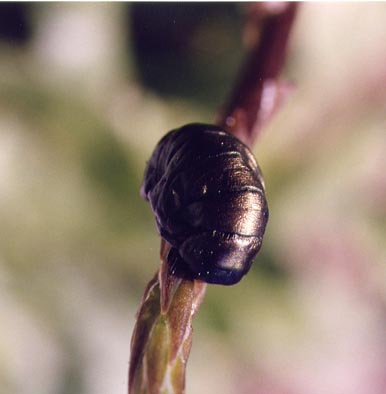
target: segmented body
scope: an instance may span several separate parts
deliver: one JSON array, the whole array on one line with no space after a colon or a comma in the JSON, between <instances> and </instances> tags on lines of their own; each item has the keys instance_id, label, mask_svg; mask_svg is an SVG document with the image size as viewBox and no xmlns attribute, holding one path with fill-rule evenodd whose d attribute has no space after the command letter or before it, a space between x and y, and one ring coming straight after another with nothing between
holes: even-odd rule
<instances>
[{"instance_id":1,"label":"segmented body","mask_svg":"<svg viewBox=\"0 0 386 394\"><path fill-rule=\"evenodd\" d=\"M238 282L249 270L253 260L260 248L268 217L268 210L261 172L255 159L249 149L235 137L216 126L200 124L190 124L170 132L160 140L148 162L141 191L142 195L149 201L155 214L157 226L161 235L173 246L170 261L182 273L209 283L230 285Z\"/></svg>"}]
</instances>

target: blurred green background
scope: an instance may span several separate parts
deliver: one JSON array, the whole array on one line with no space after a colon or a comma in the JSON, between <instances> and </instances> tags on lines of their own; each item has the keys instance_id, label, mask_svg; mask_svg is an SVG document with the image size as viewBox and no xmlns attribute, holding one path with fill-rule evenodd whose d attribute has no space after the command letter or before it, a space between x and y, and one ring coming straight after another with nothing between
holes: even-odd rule
<instances>
[{"instance_id":1,"label":"blurred green background","mask_svg":"<svg viewBox=\"0 0 386 394\"><path fill-rule=\"evenodd\" d=\"M142 292L158 267L159 240L150 208L138 195L145 164L159 138L169 130L192 121L210 122L229 92L243 58L241 34L245 5L238 3L132 3L0 3L0 392L14 394L110 394L126 393L130 338ZM187 374L187 394L384 394L386 390L386 252L385 248L386 180L386 7L384 3L305 3L301 7L292 36L285 77L297 85L293 95L263 133L254 150L265 175L270 214L264 245L249 275L234 287L211 286L194 323L193 346Z\"/></svg>"}]
</instances>

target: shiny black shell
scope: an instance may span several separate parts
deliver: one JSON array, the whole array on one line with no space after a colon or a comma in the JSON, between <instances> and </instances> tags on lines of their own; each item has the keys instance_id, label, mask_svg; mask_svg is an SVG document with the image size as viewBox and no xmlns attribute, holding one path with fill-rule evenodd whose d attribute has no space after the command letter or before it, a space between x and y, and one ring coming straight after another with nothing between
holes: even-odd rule
<instances>
[{"instance_id":1,"label":"shiny black shell","mask_svg":"<svg viewBox=\"0 0 386 394\"><path fill-rule=\"evenodd\" d=\"M249 270L253 260L260 248L268 217L268 209L265 196L263 179L257 163L250 150L239 140L217 126L202 124L189 124L166 134L157 145L146 167L141 193L150 203L155 215L157 226L161 234L173 247L168 259L178 273L211 283L230 285L237 283Z\"/></svg>"}]
</instances>

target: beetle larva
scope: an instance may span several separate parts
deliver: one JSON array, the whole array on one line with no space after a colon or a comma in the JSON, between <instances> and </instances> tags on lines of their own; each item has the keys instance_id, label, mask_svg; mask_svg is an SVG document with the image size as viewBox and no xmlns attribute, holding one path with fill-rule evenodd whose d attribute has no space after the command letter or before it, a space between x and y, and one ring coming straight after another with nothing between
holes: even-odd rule
<instances>
[{"instance_id":1,"label":"beetle larva","mask_svg":"<svg viewBox=\"0 0 386 394\"><path fill-rule=\"evenodd\" d=\"M236 138L217 126L202 124L189 124L166 134L157 145L147 165L141 192L142 196L149 201L154 212L159 232L173 247L168 257L169 261L185 275L211 283L230 285L237 283L249 270L253 260L260 248L268 217L268 210L261 171L249 148Z\"/></svg>"}]
</instances>

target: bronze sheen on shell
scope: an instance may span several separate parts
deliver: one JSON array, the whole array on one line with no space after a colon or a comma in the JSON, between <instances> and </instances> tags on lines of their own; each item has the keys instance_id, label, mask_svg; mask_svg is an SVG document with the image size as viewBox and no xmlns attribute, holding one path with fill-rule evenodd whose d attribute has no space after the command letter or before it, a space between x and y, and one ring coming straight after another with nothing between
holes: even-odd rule
<instances>
[{"instance_id":1,"label":"bronze sheen on shell","mask_svg":"<svg viewBox=\"0 0 386 394\"><path fill-rule=\"evenodd\" d=\"M157 145L147 165L141 190L142 197L149 201L153 210L160 235L173 246L167 259L175 274L183 277L202 280L209 283L228 285L236 284L249 270L254 259L260 248L268 218L268 211L262 175L256 160L248 147L236 138L217 126L202 124L188 124L165 135Z\"/></svg>"}]
</instances>

